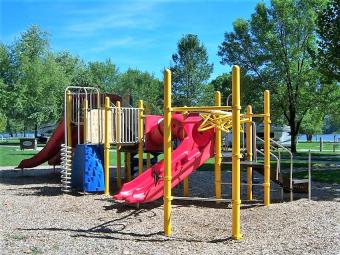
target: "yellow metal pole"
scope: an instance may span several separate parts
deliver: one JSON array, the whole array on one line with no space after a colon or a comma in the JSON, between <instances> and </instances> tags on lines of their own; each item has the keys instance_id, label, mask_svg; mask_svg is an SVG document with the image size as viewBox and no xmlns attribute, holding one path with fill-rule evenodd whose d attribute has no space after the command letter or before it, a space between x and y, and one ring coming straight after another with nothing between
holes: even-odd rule
<instances>
[{"instance_id":1,"label":"yellow metal pole","mask_svg":"<svg viewBox=\"0 0 340 255\"><path fill-rule=\"evenodd\" d=\"M128 152L124 155L126 155L126 177L127 181L130 181L131 179L131 153Z\"/></svg>"},{"instance_id":2,"label":"yellow metal pole","mask_svg":"<svg viewBox=\"0 0 340 255\"><path fill-rule=\"evenodd\" d=\"M164 72L164 168L165 166L164 176L164 232L166 236L171 236L171 199L172 201L171 192L171 133L171 72L168 68Z\"/></svg>"},{"instance_id":3,"label":"yellow metal pole","mask_svg":"<svg viewBox=\"0 0 340 255\"><path fill-rule=\"evenodd\" d=\"M247 155L247 159L248 161L252 161L253 150L252 145L253 134L252 133L252 118L253 117L249 117L249 122L246 123L246 139ZM248 186L247 192L247 196L248 200L252 200L253 199L252 188L252 166L248 166L247 169L247 188ZM247 107L247 114L250 116L251 116L252 112L252 107L253 106L249 105Z\"/></svg>"},{"instance_id":4,"label":"yellow metal pole","mask_svg":"<svg viewBox=\"0 0 340 255\"><path fill-rule=\"evenodd\" d=\"M139 100L138 107L140 109L139 112L139 126L138 135L139 139L138 150L138 171L139 175L142 174L143 170L143 145L144 127L144 120L143 122L144 116L144 111L143 100Z\"/></svg>"},{"instance_id":5,"label":"yellow metal pole","mask_svg":"<svg viewBox=\"0 0 340 255\"><path fill-rule=\"evenodd\" d=\"M149 153L147 153L147 168L148 170L151 166L151 154Z\"/></svg>"},{"instance_id":6,"label":"yellow metal pole","mask_svg":"<svg viewBox=\"0 0 340 255\"><path fill-rule=\"evenodd\" d=\"M105 181L105 185L104 194L106 195L110 195L110 172L109 166L110 156L109 152L110 148L109 129L109 117L110 105L110 101L109 97L105 97L105 122L104 139L105 137L104 146L104 161Z\"/></svg>"},{"instance_id":7,"label":"yellow metal pole","mask_svg":"<svg viewBox=\"0 0 340 255\"><path fill-rule=\"evenodd\" d=\"M270 122L271 124L270 117L270 93L267 89L264 93L264 115L265 113L264 122L264 184L263 182L264 189L264 205L269 207L270 203Z\"/></svg>"},{"instance_id":8,"label":"yellow metal pole","mask_svg":"<svg viewBox=\"0 0 340 255\"><path fill-rule=\"evenodd\" d=\"M147 168L148 170L151 166L151 155L148 151L147 156ZM148 104L145 108L146 115L147 114L151 114L150 106Z\"/></svg>"},{"instance_id":9,"label":"yellow metal pole","mask_svg":"<svg viewBox=\"0 0 340 255\"><path fill-rule=\"evenodd\" d=\"M240 197L240 134L240 111L241 107L240 102L240 70L239 66L235 65L232 69L232 238L236 240L242 239L243 237L240 231L240 206L241 202Z\"/></svg>"},{"instance_id":10,"label":"yellow metal pole","mask_svg":"<svg viewBox=\"0 0 340 255\"><path fill-rule=\"evenodd\" d=\"M220 199L221 197L221 165L222 157L221 146L222 132L220 129L216 128L215 135L215 164L214 168L215 172L215 195L216 199ZM215 106L221 106L221 94L219 91L215 91Z\"/></svg>"},{"instance_id":11,"label":"yellow metal pole","mask_svg":"<svg viewBox=\"0 0 340 255\"><path fill-rule=\"evenodd\" d=\"M66 143L68 147L72 147L72 129L71 125L72 117L72 95L70 91L67 91L66 109L66 119L67 135L67 141L64 143Z\"/></svg>"},{"instance_id":12,"label":"yellow metal pole","mask_svg":"<svg viewBox=\"0 0 340 255\"><path fill-rule=\"evenodd\" d=\"M120 142L120 136L121 118L121 111L120 109L121 105L120 101L117 101L116 104L117 109L116 114L116 124L117 122L116 131L116 144L117 162L117 184L118 188L121 188L121 146L119 142Z\"/></svg>"},{"instance_id":13,"label":"yellow metal pole","mask_svg":"<svg viewBox=\"0 0 340 255\"><path fill-rule=\"evenodd\" d=\"M88 117L88 100L86 97L84 100L84 113L83 122L84 138L84 144L88 143L87 142L87 137L88 129L87 125Z\"/></svg>"},{"instance_id":14,"label":"yellow metal pole","mask_svg":"<svg viewBox=\"0 0 340 255\"><path fill-rule=\"evenodd\" d=\"M189 196L189 178L187 177L186 176L183 180L183 194L186 198L187 197Z\"/></svg>"}]
</instances>

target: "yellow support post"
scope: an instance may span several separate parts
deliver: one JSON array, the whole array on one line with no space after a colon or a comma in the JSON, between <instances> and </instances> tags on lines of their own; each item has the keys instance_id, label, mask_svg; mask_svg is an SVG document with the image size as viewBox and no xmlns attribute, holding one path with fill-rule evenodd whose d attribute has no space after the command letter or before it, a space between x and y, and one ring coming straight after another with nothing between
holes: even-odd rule
<instances>
[{"instance_id":1,"label":"yellow support post","mask_svg":"<svg viewBox=\"0 0 340 255\"><path fill-rule=\"evenodd\" d=\"M116 144L117 162L117 184L118 188L121 188L121 150L121 146L119 142L120 140L120 136L121 118L121 111L120 109L121 105L120 101L117 101L116 104L117 109L116 114L116 124L117 122L116 131L116 139L117 143Z\"/></svg>"},{"instance_id":2,"label":"yellow support post","mask_svg":"<svg viewBox=\"0 0 340 255\"><path fill-rule=\"evenodd\" d=\"M125 169L126 176L126 180L129 181L131 180L131 153L127 152L125 155L126 163L126 171Z\"/></svg>"},{"instance_id":3,"label":"yellow support post","mask_svg":"<svg viewBox=\"0 0 340 255\"><path fill-rule=\"evenodd\" d=\"M189 178L187 177L186 176L183 180L183 193L184 197L188 197L189 195Z\"/></svg>"},{"instance_id":4,"label":"yellow support post","mask_svg":"<svg viewBox=\"0 0 340 255\"><path fill-rule=\"evenodd\" d=\"M264 189L264 205L269 207L270 203L270 122L271 124L270 117L270 93L267 89L264 93L264 115L265 115L263 123L264 125L264 181L263 185Z\"/></svg>"},{"instance_id":5,"label":"yellow support post","mask_svg":"<svg viewBox=\"0 0 340 255\"><path fill-rule=\"evenodd\" d=\"M105 137L104 146L104 161L105 181L105 185L104 194L106 195L110 195L110 171L109 166L110 156L109 152L110 148L109 129L109 119L110 105L110 101L109 97L105 97L105 122L104 139Z\"/></svg>"},{"instance_id":6,"label":"yellow support post","mask_svg":"<svg viewBox=\"0 0 340 255\"><path fill-rule=\"evenodd\" d=\"M83 104L84 102L84 112L83 125L84 135L83 133L84 137L84 144L88 143L87 142L87 137L88 129L87 125L88 115L88 100L89 99L85 98Z\"/></svg>"},{"instance_id":7,"label":"yellow support post","mask_svg":"<svg viewBox=\"0 0 340 255\"><path fill-rule=\"evenodd\" d=\"M151 166L151 155L148 151L147 156L147 168L148 170ZM150 106L148 105L146 105L145 110L146 114L151 114Z\"/></svg>"},{"instance_id":8,"label":"yellow support post","mask_svg":"<svg viewBox=\"0 0 340 255\"><path fill-rule=\"evenodd\" d=\"M243 237L240 231L240 206L241 202L240 197L240 187L241 189L240 180L240 124L240 111L241 107L240 102L240 69L238 65L234 65L232 69L232 238L236 240L242 239Z\"/></svg>"},{"instance_id":9,"label":"yellow support post","mask_svg":"<svg viewBox=\"0 0 340 255\"><path fill-rule=\"evenodd\" d=\"M172 179L171 172L171 72L168 68L164 72L164 165L165 169L164 174L164 198L163 196L164 202L164 232L166 236L171 236L171 202L172 198L171 193L171 177Z\"/></svg>"},{"instance_id":10,"label":"yellow support post","mask_svg":"<svg viewBox=\"0 0 340 255\"><path fill-rule=\"evenodd\" d=\"M216 128L215 135L215 164L214 168L215 176L215 195L216 199L221 199L221 167L222 155L221 148L222 132L220 129ZM215 91L215 106L221 106L221 94L219 91Z\"/></svg>"},{"instance_id":11,"label":"yellow support post","mask_svg":"<svg viewBox=\"0 0 340 255\"><path fill-rule=\"evenodd\" d=\"M253 151L252 138L253 140L252 127L252 116L251 118L252 111L252 107L253 106L249 105L247 107L247 115L249 115L249 120L246 124L246 139L247 155L247 159L248 161L252 161ZM252 188L252 178L253 180L252 171L252 166L248 166L247 169L247 196L248 200L252 200L253 199Z\"/></svg>"},{"instance_id":12,"label":"yellow support post","mask_svg":"<svg viewBox=\"0 0 340 255\"><path fill-rule=\"evenodd\" d=\"M66 120L67 136L67 142L65 142L68 147L72 147L72 129L71 125L72 117L72 95L70 91L67 91L66 110Z\"/></svg>"},{"instance_id":13,"label":"yellow support post","mask_svg":"<svg viewBox=\"0 0 340 255\"><path fill-rule=\"evenodd\" d=\"M147 168L148 170L151 166L151 154L149 153L147 153Z\"/></svg>"},{"instance_id":14,"label":"yellow support post","mask_svg":"<svg viewBox=\"0 0 340 255\"><path fill-rule=\"evenodd\" d=\"M138 107L140 109L139 112L139 126L138 135L139 139L138 150L138 174L141 175L143 171L143 143L144 127L144 123L143 118L144 120L144 111L143 100L139 100Z\"/></svg>"}]
</instances>

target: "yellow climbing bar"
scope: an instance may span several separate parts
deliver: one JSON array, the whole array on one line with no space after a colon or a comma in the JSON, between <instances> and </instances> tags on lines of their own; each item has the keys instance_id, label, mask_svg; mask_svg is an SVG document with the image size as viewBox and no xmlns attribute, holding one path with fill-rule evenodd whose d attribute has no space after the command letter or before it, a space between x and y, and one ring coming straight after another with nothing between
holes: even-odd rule
<instances>
[{"instance_id":1,"label":"yellow climbing bar","mask_svg":"<svg viewBox=\"0 0 340 255\"><path fill-rule=\"evenodd\" d=\"M230 106L206 106L202 107L175 107L171 108L171 111L174 112L208 112L214 110L219 110L223 111L232 110L232 107Z\"/></svg>"}]
</instances>

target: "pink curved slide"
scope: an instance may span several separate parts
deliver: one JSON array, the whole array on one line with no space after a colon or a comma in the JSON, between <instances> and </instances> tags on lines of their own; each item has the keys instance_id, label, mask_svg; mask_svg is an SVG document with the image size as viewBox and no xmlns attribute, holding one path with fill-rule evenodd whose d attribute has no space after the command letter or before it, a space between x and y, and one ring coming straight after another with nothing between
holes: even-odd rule
<instances>
[{"instance_id":1,"label":"pink curved slide","mask_svg":"<svg viewBox=\"0 0 340 255\"><path fill-rule=\"evenodd\" d=\"M59 153L61 145L64 141L64 121L61 121L53 134L44 148L30 159L26 159L21 161L17 168L32 168L44 163L45 162L51 159L57 155Z\"/></svg>"},{"instance_id":2,"label":"pink curved slide","mask_svg":"<svg viewBox=\"0 0 340 255\"><path fill-rule=\"evenodd\" d=\"M172 131L174 138L181 139L182 143L172 152L172 163L171 167L172 175L172 188L179 184L184 178L188 176L210 158L214 155L214 130L212 129L204 132L200 132L197 130L202 120L200 116L190 116L184 120L181 114L172 114ZM164 176L164 161L160 161L133 180L123 185L120 191L113 198L117 200L124 200L128 203L141 203L150 202L160 198L163 196ZM162 138L163 132L162 119L158 116L159 119L156 125L152 128L151 133L155 130L159 134L153 137L158 139L154 143L164 143ZM183 134L183 129L184 127L185 137L180 137L182 136L177 134Z\"/></svg>"}]
</instances>

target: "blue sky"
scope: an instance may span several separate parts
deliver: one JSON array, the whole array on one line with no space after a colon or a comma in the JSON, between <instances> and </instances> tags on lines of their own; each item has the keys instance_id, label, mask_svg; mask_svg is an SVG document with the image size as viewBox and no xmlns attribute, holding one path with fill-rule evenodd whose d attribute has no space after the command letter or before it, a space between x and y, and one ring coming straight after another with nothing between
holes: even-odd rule
<instances>
[{"instance_id":1,"label":"blue sky","mask_svg":"<svg viewBox=\"0 0 340 255\"><path fill-rule=\"evenodd\" d=\"M66 50L80 57L86 61L104 60L109 58L118 66L121 71L125 71L130 67L153 73L157 77L161 77L161 70L170 65L171 55L175 52L178 40L184 35L190 33L197 34L202 43L206 46L209 56L209 61L214 64L214 70L211 79L231 69L219 63L220 59L217 55L218 46L223 40L225 31L232 31L232 22L238 17L249 18L259 0L242 0L208 1L180 0L168 1L164 0L138 1L86 1L74 0L46 1L40 0L10 1L0 0L0 41L10 43L22 32L32 24L38 24L43 30L47 30L51 35L51 48L55 51L62 51Z\"/></svg>"}]
</instances>

